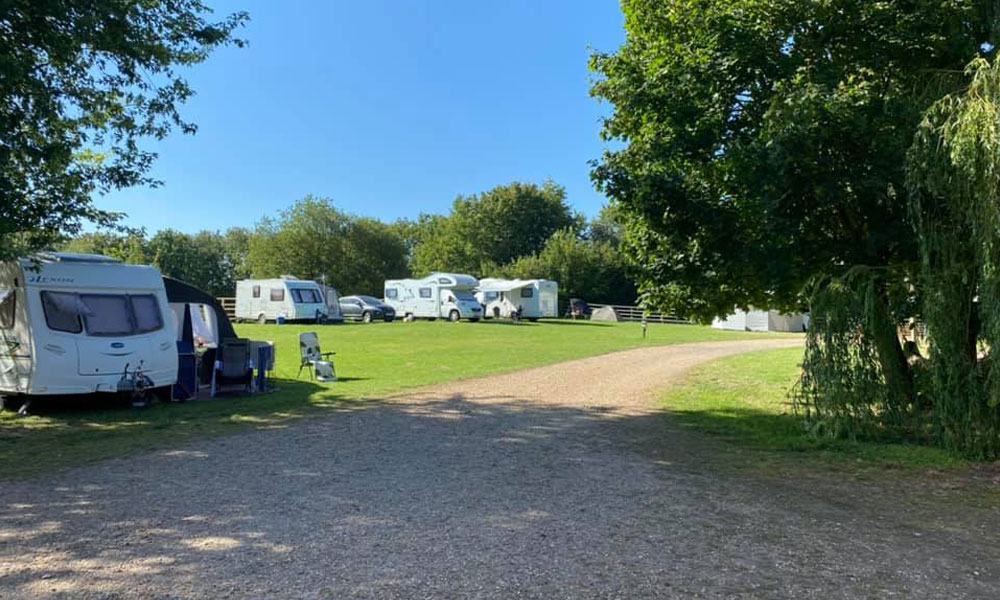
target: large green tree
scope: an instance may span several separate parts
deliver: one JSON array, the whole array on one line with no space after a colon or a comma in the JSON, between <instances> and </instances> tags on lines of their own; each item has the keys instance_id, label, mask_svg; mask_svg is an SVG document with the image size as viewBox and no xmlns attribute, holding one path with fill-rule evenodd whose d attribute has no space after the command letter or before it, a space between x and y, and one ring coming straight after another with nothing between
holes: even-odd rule
<instances>
[{"instance_id":1,"label":"large green tree","mask_svg":"<svg viewBox=\"0 0 1000 600\"><path fill-rule=\"evenodd\" d=\"M486 275L497 266L506 264L520 257L538 253L553 233L568 227L579 229L582 225L582 219L572 211L566 202L565 189L550 181L540 186L517 182L496 187L481 194L456 198L448 219L426 219L422 222L421 237L413 252L413 270L419 275L437 271L465 272L475 275Z\"/></svg>"},{"instance_id":2,"label":"large green tree","mask_svg":"<svg viewBox=\"0 0 1000 600\"><path fill-rule=\"evenodd\" d=\"M748 305L797 310L812 302L815 323L843 325L836 335L814 346L820 352L847 353L875 371L886 401L871 413L896 416L917 409L912 373L895 328L900 319L918 315L920 245L908 217L906 156L923 115L936 100L967 85L962 68L975 57L995 55L998 8L994 0L811 0L624 0L628 41L617 53L594 55L591 66L599 75L592 94L611 103L615 111L604 123L603 138L621 142L623 147L608 151L594 167L593 179L622 209L629 224L627 248L641 274L645 300L666 310L706 320ZM846 378L842 391L850 397L861 378ZM839 360L829 353L812 365ZM860 338L864 353L849 349Z\"/></svg>"},{"instance_id":3,"label":"large green tree","mask_svg":"<svg viewBox=\"0 0 1000 600\"><path fill-rule=\"evenodd\" d=\"M148 173L156 154L141 148L144 138L164 138L174 127L191 134L196 126L180 117L179 106L194 93L179 70L204 61L214 49L227 44L244 44L232 34L247 18L243 12L212 21L210 9L198 0L7 0L0 3L0 233L0 260L48 247L63 234L76 234L86 221L102 225L115 225L119 215L96 208L92 196L128 186L157 184Z\"/></svg>"},{"instance_id":4,"label":"large green tree","mask_svg":"<svg viewBox=\"0 0 1000 600\"><path fill-rule=\"evenodd\" d=\"M329 199L308 196L282 212L277 219L262 219L250 238L246 263L255 278L289 275L305 279L324 280L344 294L371 294L381 296L384 279L404 277L408 274L405 243L393 227L373 219L355 217L338 210Z\"/></svg>"}]
</instances>

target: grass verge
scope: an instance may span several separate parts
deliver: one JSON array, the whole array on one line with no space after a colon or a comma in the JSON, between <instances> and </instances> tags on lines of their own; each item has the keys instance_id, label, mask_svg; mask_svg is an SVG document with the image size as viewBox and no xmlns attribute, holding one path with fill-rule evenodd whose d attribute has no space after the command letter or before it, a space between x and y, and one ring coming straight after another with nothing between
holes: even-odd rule
<instances>
[{"instance_id":1,"label":"grass verge","mask_svg":"<svg viewBox=\"0 0 1000 600\"><path fill-rule=\"evenodd\" d=\"M247 397L233 397L183 404L158 405L139 411L108 405L107 400L87 399L86 404L36 405L37 414L22 419L8 411L0 413L0 478L27 476L94 461L183 444L190 439L228 434L248 429L285 427L292 420L329 413L352 401L382 397L410 388L548 364L642 346L744 339L754 335L686 325L650 325L648 339L642 338L640 325L631 323L612 324L566 321L553 321L515 325L497 322L456 324L439 322L352 324L338 326L240 325L236 331L245 338L275 340L277 351L276 375L279 392ZM336 352L335 362L341 381L330 385L310 382L305 372L299 377L298 334L303 331L318 331L323 350Z\"/></svg>"},{"instance_id":2,"label":"grass verge","mask_svg":"<svg viewBox=\"0 0 1000 600\"><path fill-rule=\"evenodd\" d=\"M766 468L775 467L773 460L796 455L803 460L835 467L884 467L889 468L953 470L969 466L967 462L939 448L901 443L884 443L818 438L809 435L793 411L788 394L800 376L802 348L790 348L749 353L720 359L694 369L664 395L662 402L671 419L690 429L718 436L738 448L752 453L756 463Z\"/></svg>"}]
</instances>

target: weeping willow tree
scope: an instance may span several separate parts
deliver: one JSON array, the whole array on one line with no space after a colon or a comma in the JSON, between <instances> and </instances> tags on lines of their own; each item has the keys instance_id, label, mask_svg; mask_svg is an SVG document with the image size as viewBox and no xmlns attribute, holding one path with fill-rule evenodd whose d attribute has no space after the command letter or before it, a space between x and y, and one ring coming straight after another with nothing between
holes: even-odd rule
<instances>
[{"instance_id":1,"label":"weeping willow tree","mask_svg":"<svg viewBox=\"0 0 1000 600\"><path fill-rule=\"evenodd\" d=\"M979 58L966 68L969 85L962 92L945 96L930 108L919 128L907 160L907 185L909 194L911 219L920 242L922 298L922 313L928 329L930 369L930 388L938 437L946 446L977 456L1000 456L1000 247L1000 62Z\"/></svg>"}]
</instances>

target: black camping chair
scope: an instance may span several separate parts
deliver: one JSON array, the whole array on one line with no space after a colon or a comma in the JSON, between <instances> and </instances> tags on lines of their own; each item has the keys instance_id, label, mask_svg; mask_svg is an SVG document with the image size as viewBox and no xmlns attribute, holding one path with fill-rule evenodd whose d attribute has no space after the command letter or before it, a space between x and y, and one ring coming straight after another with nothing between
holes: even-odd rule
<instances>
[{"instance_id":1,"label":"black camping chair","mask_svg":"<svg viewBox=\"0 0 1000 600\"><path fill-rule=\"evenodd\" d=\"M216 396L220 387L225 386L242 385L248 394L253 392L253 372L250 366L250 345L248 340L242 339L226 339L221 342L217 352L216 366L213 372L212 391L212 397Z\"/></svg>"}]
</instances>

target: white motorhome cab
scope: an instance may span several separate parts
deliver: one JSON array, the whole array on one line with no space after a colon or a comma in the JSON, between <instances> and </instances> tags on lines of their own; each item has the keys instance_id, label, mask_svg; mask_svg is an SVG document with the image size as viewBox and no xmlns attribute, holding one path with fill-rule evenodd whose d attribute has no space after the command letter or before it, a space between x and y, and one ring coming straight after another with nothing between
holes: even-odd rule
<instances>
[{"instance_id":1,"label":"white motorhome cab","mask_svg":"<svg viewBox=\"0 0 1000 600\"><path fill-rule=\"evenodd\" d=\"M330 313L321 287L315 281L301 280L288 275L281 278L271 279L242 280L237 282L235 315L238 320L255 320L261 323L276 321L280 317L288 321L305 320L314 320L325 317Z\"/></svg>"},{"instance_id":2,"label":"white motorhome cab","mask_svg":"<svg viewBox=\"0 0 1000 600\"><path fill-rule=\"evenodd\" d=\"M0 263L0 395L22 396L131 392L138 388L163 388L176 383L178 367L175 329L160 272L154 267L125 264L103 256L61 253L51 253L29 259Z\"/></svg>"},{"instance_id":3,"label":"white motorhome cab","mask_svg":"<svg viewBox=\"0 0 1000 600\"><path fill-rule=\"evenodd\" d=\"M488 318L509 318L520 308L522 317L533 321L542 318L556 318L558 314L558 285L555 281L540 279L523 280L517 279L512 280L491 278L483 278L480 282L476 296L477 300L484 306L484 315Z\"/></svg>"},{"instance_id":4,"label":"white motorhome cab","mask_svg":"<svg viewBox=\"0 0 1000 600\"><path fill-rule=\"evenodd\" d=\"M396 314L416 318L447 318L452 321L463 319L477 321L482 315L482 307L475 298L473 292L479 281L471 275L443 273L435 273L423 279L386 280L383 301L395 309Z\"/></svg>"}]
</instances>

